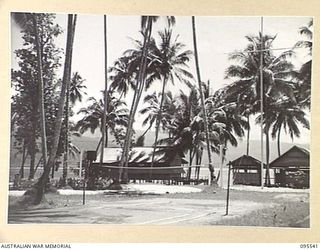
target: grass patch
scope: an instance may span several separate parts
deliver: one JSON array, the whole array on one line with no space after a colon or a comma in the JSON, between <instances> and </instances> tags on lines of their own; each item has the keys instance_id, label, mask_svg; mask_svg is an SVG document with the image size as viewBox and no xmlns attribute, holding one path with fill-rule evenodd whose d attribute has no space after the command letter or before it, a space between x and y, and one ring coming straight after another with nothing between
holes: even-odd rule
<instances>
[{"instance_id":1,"label":"grass patch","mask_svg":"<svg viewBox=\"0 0 320 250\"><path fill-rule=\"evenodd\" d=\"M276 204L274 207L261 209L240 217L230 218L226 217L220 221L210 224L213 225L240 226L250 226L273 227L287 227L302 228L306 228L310 227L309 214L309 202L302 202L304 201L296 202L291 202L287 201L280 204Z\"/></svg>"}]
</instances>

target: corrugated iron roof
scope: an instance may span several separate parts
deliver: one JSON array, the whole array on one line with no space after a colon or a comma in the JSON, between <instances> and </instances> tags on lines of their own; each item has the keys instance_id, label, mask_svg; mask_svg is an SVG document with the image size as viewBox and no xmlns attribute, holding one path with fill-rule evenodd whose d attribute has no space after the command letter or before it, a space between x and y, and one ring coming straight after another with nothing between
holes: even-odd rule
<instances>
[{"instance_id":1,"label":"corrugated iron roof","mask_svg":"<svg viewBox=\"0 0 320 250\"><path fill-rule=\"evenodd\" d=\"M153 147L133 147L129 155L129 163L151 163L152 159L153 149ZM122 153L122 148L114 147L109 147L104 149L103 159L103 163L108 164L114 163L118 163L121 159ZM158 163L163 163L167 162L167 160L164 152L160 152L162 153L156 151L154 158L154 161ZM97 156L96 161L93 163L99 163L100 161L100 152Z\"/></svg>"}]
</instances>

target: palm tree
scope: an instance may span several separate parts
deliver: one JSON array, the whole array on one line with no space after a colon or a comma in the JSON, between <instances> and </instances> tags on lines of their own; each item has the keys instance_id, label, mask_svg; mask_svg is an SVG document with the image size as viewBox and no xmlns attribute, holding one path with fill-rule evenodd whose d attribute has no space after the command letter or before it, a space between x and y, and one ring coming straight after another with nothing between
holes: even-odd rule
<instances>
[{"instance_id":1,"label":"palm tree","mask_svg":"<svg viewBox=\"0 0 320 250\"><path fill-rule=\"evenodd\" d=\"M63 164L63 168L62 183L66 183L68 171L68 161L70 144L69 129L69 123L70 109L73 105L74 106L77 101L81 102L82 100L83 95L86 95L86 92L83 90L87 87L83 84L85 80L82 78L78 72L74 72L72 76L70 83L66 91L65 117L65 150ZM70 106L71 103L71 107Z\"/></svg>"},{"instance_id":2,"label":"palm tree","mask_svg":"<svg viewBox=\"0 0 320 250\"><path fill-rule=\"evenodd\" d=\"M83 96L87 94L85 90L87 88L84 84L85 81L78 72L74 72L76 73L73 73L70 83L69 94L69 99L71 104L74 105L77 101L82 102Z\"/></svg>"},{"instance_id":3,"label":"palm tree","mask_svg":"<svg viewBox=\"0 0 320 250\"><path fill-rule=\"evenodd\" d=\"M282 127L285 132L289 134L292 140L296 137L300 137L300 130L298 125L301 124L304 128L310 129L309 121L305 118L305 113L296 103L289 99L286 100L277 100L270 104L269 109L269 119L272 123L272 127L271 134L273 138L277 138L278 156L282 155L281 154L280 147L280 138Z\"/></svg>"},{"instance_id":4,"label":"palm tree","mask_svg":"<svg viewBox=\"0 0 320 250\"><path fill-rule=\"evenodd\" d=\"M297 75L297 77L299 81L299 85L297 90L298 94L297 98L299 99L299 102L302 107L306 107L310 108L311 100L311 78L312 58L311 60L312 52L313 26L313 19L311 19L307 25L308 26L301 27L300 30L300 34L305 37L305 39L297 42L294 46L300 48L305 48L308 50L308 54L310 58L310 59L302 65Z\"/></svg>"},{"instance_id":5,"label":"palm tree","mask_svg":"<svg viewBox=\"0 0 320 250\"><path fill-rule=\"evenodd\" d=\"M117 91L120 95L120 99L124 96L125 98L130 88L135 91L138 65L137 65L135 59L130 56L124 55L114 62L114 65L110 67L109 68L108 72L110 73L109 80L110 78L110 91L112 92Z\"/></svg>"},{"instance_id":6,"label":"palm tree","mask_svg":"<svg viewBox=\"0 0 320 250\"><path fill-rule=\"evenodd\" d=\"M201 105L203 112L203 116L205 135L206 139L207 149L209 164L209 168L210 174L211 184L216 184L216 182L214 172L214 168L212 163L211 152L210 144L209 133L205 104L205 100L202 89L202 83L200 73L200 68L198 54L197 48L196 29L195 22L195 18L196 17L192 16L192 24L193 38L194 50L195 62L197 77L200 94L201 101Z\"/></svg>"},{"instance_id":7,"label":"palm tree","mask_svg":"<svg viewBox=\"0 0 320 250\"><path fill-rule=\"evenodd\" d=\"M295 101L295 95L294 91L296 84L294 77L294 65L287 60L293 55L293 51L288 51L284 52L277 57L273 55L272 48L272 43L276 37L267 35L261 39L261 36L247 36L246 39L250 42L243 52L236 51L229 56L230 59L237 62L237 64L229 66L226 72L226 77L234 79L233 83L227 87L228 96L240 96L241 102L252 106L251 114L256 114L259 112L260 100L260 78L259 74L260 54L260 49L263 48L263 63L264 101L264 111L263 115L267 120L269 107L270 103L275 99L283 99L285 96ZM266 121L264 130L266 137L266 148L267 182L270 182L269 177L269 136L270 124ZM261 41L263 41L264 45L261 45Z\"/></svg>"},{"instance_id":8,"label":"palm tree","mask_svg":"<svg viewBox=\"0 0 320 250\"><path fill-rule=\"evenodd\" d=\"M148 50L149 50L153 23L160 17L157 16L141 16L141 25L143 37L144 37L142 45L142 51L139 66L139 70L137 76L137 82L133 100L133 104L130 111L129 115L129 119L126 136L123 150L122 155L121 165L125 167L125 169L128 167L128 160L131 137L132 137L133 129L134 117L137 111L138 106L145 84L147 64L147 60ZM175 18L171 16L166 18L169 24L175 24ZM125 171L124 180L127 181L127 172ZM120 181L122 177L122 171L120 171L119 177Z\"/></svg>"},{"instance_id":9,"label":"palm tree","mask_svg":"<svg viewBox=\"0 0 320 250\"><path fill-rule=\"evenodd\" d=\"M42 55L42 50L39 37L38 29L39 29L37 21L37 15L35 14L31 14L31 17L34 29L35 41L35 45L37 53L37 62L39 89L39 104L40 118L41 136L42 154L43 164L45 165L47 162L47 147L46 126L45 118L44 99L44 83L43 76Z\"/></svg>"},{"instance_id":10,"label":"palm tree","mask_svg":"<svg viewBox=\"0 0 320 250\"><path fill-rule=\"evenodd\" d=\"M104 52L105 66L105 70L104 74L105 78L104 99L103 120L102 118L101 133L102 133L101 144L100 165L102 166L104 155L104 148L107 147L108 135L108 130L106 126L106 119L107 119L106 115L108 107L108 84L107 65L107 18L105 14L104 16Z\"/></svg>"},{"instance_id":11,"label":"palm tree","mask_svg":"<svg viewBox=\"0 0 320 250\"><path fill-rule=\"evenodd\" d=\"M174 39L172 37L172 31L171 27L170 27L162 32L159 32L160 40L159 46L153 39L150 44L150 48L153 72L151 72L147 79L146 88L148 88L151 83L156 80L162 80L162 88L159 108L158 113L156 119L156 126L154 146L153 151L151 165L151 169L154 164L155 149L156 151L158 136L159 134L160 124L162 117L162 111L165 98L165 92L166 86L169 80L174 85L175 78L182 82L186 84L190 87L191 85L190 80L194 79L192 75L187 69L188 67L187 62L189 62L192 51L188 50L184 50L185 45L177 41L178 37Z\"/></svg>"},{"instance_id":12,"label":"palm tree","mask_svg":"<svg viewBox=\"0 0 320 250\"><path fill-rule=\"evenodd\" d=\"M199 90L194 87L192 87L189 94L182 93L181 91L179 96L175 98L175 112L171 113L172 121L166 125L166 127L171 135L167 138L159 140L159 144L170 145L169 151L165 153L169 155L177 152L182 155L189 153L189 165L192 165L194 158L196 159L196 165L200 165L201 163L203 151L207 146L207 145L204 127L203 111L200 104L201 103ZM216 116L223 115L220 111L216 111L210 114L209 137L210 149L215 152L219 152L220 136L226 125L217 120ZM187 178L191 178L191 167L189 167ZM196 171L199 171L198 166Z\"/></svg>"},{"instance_id":13,"label":"palm tree","mask_svg":"<svg viewBox=\"0 0 320 250\"><path fill-rule=\"evenodd\" d=\"M98 127L102 131L103 118L104 108L104 102L102 99L98 100L94 97L90 97L87 101L92 103L83 109L82 107L78 113L84 115L83 118L78 121L75 127L81 134L89 130L93 134ZM108 99L107 97L108 102L106 116L106 126L110 129L113 134L117 126L127 126L128 118L128 111L125 107L125 102L122 101L110 95L110 92L108 92ZM106 143L108 139L106 136Z\"/></svg>"},{"instance_id":14,"label":"palm tree","mask_svg":"<svg viewBox=\"0 0 320 250\"><path fill-rule=\"evenodd\" d=\"M148 125L147 129L145 131L140 137L144 137L147 132L149 131L156 121L157 118L160 111L160 103L161 93L157 94L155 91L154 93L149 95L145 96L144 101L147 105L147 106L139 111L142 115L147 115L142 124L144 126ZM168 111L168 108L172 108L171 104L173 101L173 97L171 92L170 91L166 93L165 93L164 97L163 108L163 115L161 121L163 129L165 129L167 123L171 117L171 115Z\"/></svg>"},{"instance_id":15,"label":"palm tree","mask_svg":"<svg viewBox=\"0 0 320 250\"><path fill-rule=\"evenodd\" d=\"M68 15L67 42L66 49L64 69L63 78L58 107L58 111L55 126L54 132L53 145L49 157L47 164L43 159L44 165L44 171L38 181L37 186L37 192L35 200L36 204L40 203L43 197L44 192L49 179L50 170L54 167L58 146L61 130L62 122L64 107L65 107L66 91L70 82L71 74L72 55L73 47L74 36L76 24L77 15L69 14Z\"/></svg>"}]
</instances>

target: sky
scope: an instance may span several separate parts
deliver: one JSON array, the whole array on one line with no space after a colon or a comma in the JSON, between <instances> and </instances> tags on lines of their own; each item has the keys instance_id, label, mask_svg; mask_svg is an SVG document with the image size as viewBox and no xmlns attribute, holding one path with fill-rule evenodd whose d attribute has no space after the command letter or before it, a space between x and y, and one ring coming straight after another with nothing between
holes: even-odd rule
<instances>
[{"instance_id":1,"label":"sky","mask_svg":"<svg viewBox=\"0 0 320 250\"><path fill-rule=\"evenodd\" d=\"M219 16L200 16L196 18L197 40L202 82L210 80L210 93L230 83L230 80L225 80L225 70L232 63L228 59L228 54L235 51L244 49L247 44L246 35L258 35L260 28L260 17L254 16L237 17ZM101 91L104 87L104 54L103 15L78 15L74 45L72 68L73 73L78 71L85 80L87 88L87 96L102 97ZM108 66L112 65L115 60L121 56L123 52L129 48L133 48L133 44L130 38L136 39L141 38L139 33L140 27L140 16L107 16ZM297 41L303 39L299 33L299 28L307 25L310 17L263 17L263 24L264 34L276 35L273 45L274 48L292 48ZM173 29L174 35L178 35L178 40L186 45L186 49L193 50L193 46L191 22L191 16L177 16L176 23ZM16 24L12 22L11 29L12 39L11 43L12 59L12 67L16 69L17 63L13 51L21 47L22 43L20 31ZM67 14L57 14L56 22L62 27L64 33L55 41L59 47L65 48L66 38ZM308 59L305 49L298 49L296 57L292 59L297 68ZM293 139L297 143L310 143L310 131L301 128L301 137ZM157 37L157 32L166 26L165 18L161 18L153 27L153 36ZM176 82L174 86L169 84L167 89L174 93L178 93L187 89L184 85ZM143 116L137 114L136 121L134 125L135 129L147 129L142 126ZM252 135L257 135L256 140L260 139L260 128L251 121ZM148 93L160 91L161 83L155 83ZM189 64L189 71L195 75L194 61L192 59ZM291 138L283 133L281 138L285 142L292 142ZM129 93L126 98L127 104L131 103L133 94ZM84 102L76 105L75 112L88 103ZM276 56L284 50L275 51ZM143 107L142 100L138 110ZM80 118L76 115L74 119ZM60 74L62 78L62 70Z\"/></svg>"}]
</instances>

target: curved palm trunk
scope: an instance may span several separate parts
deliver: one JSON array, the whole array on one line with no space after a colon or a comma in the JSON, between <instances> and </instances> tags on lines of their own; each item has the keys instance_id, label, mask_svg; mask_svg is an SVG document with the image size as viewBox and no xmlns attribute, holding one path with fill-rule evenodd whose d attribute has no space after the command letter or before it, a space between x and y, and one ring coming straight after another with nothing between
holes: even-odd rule
<instances>
[{"instance_id":1,"label":"curved palm trunk","mask_svg":"<svg viewBox=\"0 0 320 250\"><path fill-rule=\"evenodd\" d=\"M277 140L277 141L278 156L280 157L281 155L281 142L280 144L281 140L280 142L281 129L281 125L278 131Z\"/></svg>"},{"instance_id":2,"label":"curved palm trunk","mask_svg":"<svg viewBox=\"0 0 320 250\"><path fill-rule=\"evenodd\" d=\"M200 93L202 112L203 110L204 122L206 140L209 165L210 177L211 181L211 185L216 184L216 182L214 172L214 168L212 162L210 144L209 136L209 132L207 118L206 114L205 103L202 87L199 64L198 53L197 49L196 36L195 18L196 17L192 16L192 20L193 40L194 47L195 61L196 71L197 75L199 88Z\"/></svg>"},{"instance_id":3,"label":"curved palm trunk","mask_svg":"<svg viewBox=\"0 0 320 250\"><path fill-rule=\"evenodd\" d=\"M126 136L125 138L122 152L121 165L123 167L125 163L126 151L129 150L130 144L130 141L126 141L128 140L128 131L129 127L127 127ZM129 116L129 120L128 123L130 123L133 112L134 107L136 99L138 95L138 86L137 86L134 93L133 99L131 105ZM124 170L124 168L120 168L119 171L118 182L121 182ZM127 145L128 147L128 149L127 149ZM128 143L129 143L128 145L127 144Z\"/></svg>"},{"instance_id":4,"label":"curved palm trunk","mask_svg":"<svg viewBox=\"0 0 320 250\"><path fill-rule=\"evenodd\" d=\"M40 203L43 197L45 190L46 184L48 183L49 179L50 170L54 167L58 146L61 130L63 114L65 104L66 94L66 90L70 84L71 70L72 58L73 44L76 22L76 17L78 16L72 14L68 14L68 27L65 60L63 78L60 96L58 107L58 111L55 126L53 142L52 148L49 157L47 164L44 158L43 160L44 164L44 171L38 181L37 186L37 192L34 203L36 204Z\"/></svg>"},{"instance_id":5,"label":"curved palm trunk","mask_svg":"<svg viewBox=\"0 0 320 250\"><path fill-rule=\"evenodd\" d=\"M44 97L44 89L43 74L42 55L41 50L41 46L38 31L38 27L37 23L36 14L31 14L31 17L33 24L35 38L35 42L37 54L37 72L39 88L39 104L40 120L41 136L42 156L44 164L46 164L47 160L47 146L46 129L45 118Z\"/></svg>"},{"instance_id":6,"label":"curved palm trunk","mask_svg":"<svg viewBox=\"0 0 320 250\"><path fill-rule=\"evenodd\" d=\"M151 165L150 174L150 179L152 176L152 169L154 165L155 152L157 147L158 135L159 135L160 125L162 113L162 109L164 101L165 89L167 83L167 79L168 78L164 77L163 82L160 105L157 117L156 124L155 139L153 149Z\"/></svg>"},{"instance_id":7,"label":"curved palm trunk","mask_svg":"<svg viewBox=\"0 0 320 250\"><path fill-rule=\"evenodd\" d=\"M122 171L120 171L120 175L119 180L122 181L127 181L128 177L127 174L127 170L129 158L129 154L130 142L132 136L133 130L134 117L136 113L141 96L143 91L145 79L146 66L148 49L151 36L152 28L152 21L150 17L148 17L148 22L145 36L144 37L142 56L140 65L139 69L137 87L136 93L137 93L134 99L134 104L131 109L129 119L126 136L125 140L124 147L121 164L124 168L124 176L120 176L122 175Z\"/></svg>"}]
</instances>

